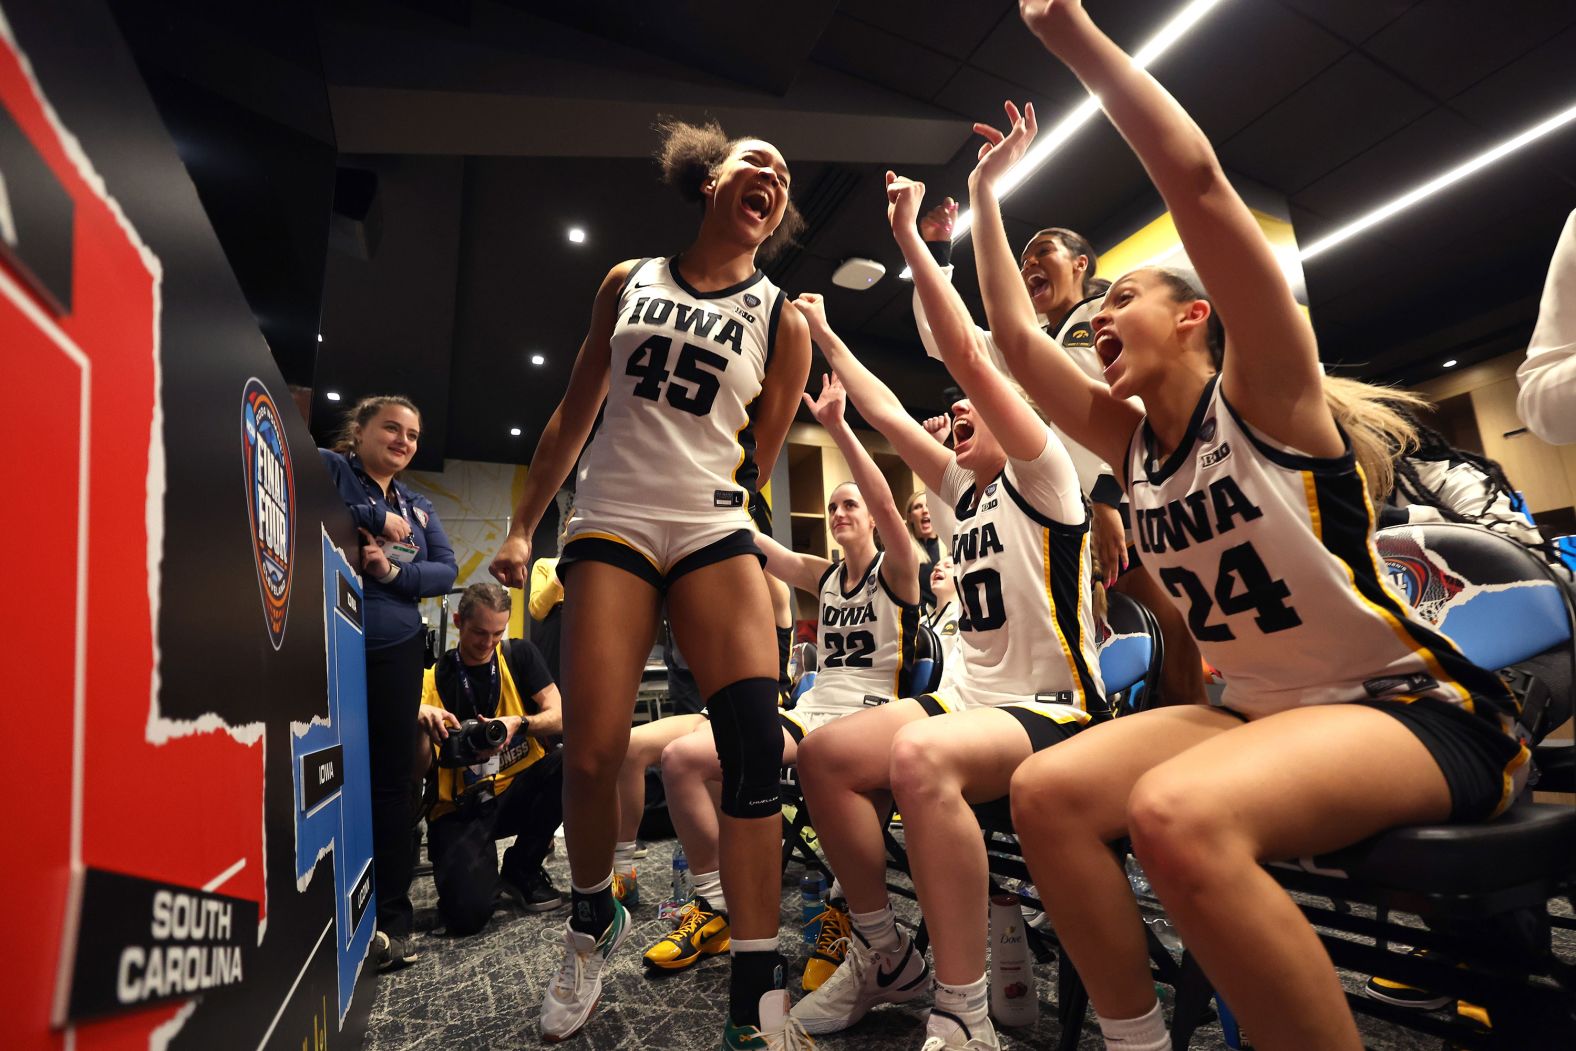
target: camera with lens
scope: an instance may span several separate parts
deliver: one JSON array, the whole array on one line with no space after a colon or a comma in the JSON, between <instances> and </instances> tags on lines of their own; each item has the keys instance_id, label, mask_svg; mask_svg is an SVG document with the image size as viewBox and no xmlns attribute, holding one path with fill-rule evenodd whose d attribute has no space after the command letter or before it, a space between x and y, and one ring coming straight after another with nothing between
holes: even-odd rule
<instances>
[{"instance_id":1,"label":"camera with lens","mask_svg":"<svg viewBox=\"0 0 1576 1051\"><path fill-rule=\"evenodd\" d=\"M439 743L438 765L450 768L471 766L483 761L478 753L492 750L504 744L508 733L502 720L483 721L478 719L470 719L449 730L448 736Z\"/></svg>"}]
</instances>

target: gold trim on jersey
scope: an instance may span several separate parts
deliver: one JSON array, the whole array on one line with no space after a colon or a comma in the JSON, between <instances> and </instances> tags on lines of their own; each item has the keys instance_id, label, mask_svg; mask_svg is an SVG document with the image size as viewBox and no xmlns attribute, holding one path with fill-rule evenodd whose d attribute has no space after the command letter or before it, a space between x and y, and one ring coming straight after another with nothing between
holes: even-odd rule
<instances>
[{"instance_id":1,"label":"gold trim on jersey","mask_svg":"<svg viewBox=\"0 0 1576 1051\"><path fill-rule=\"evenodd\" d=\"M1420 658L1438 683L1455 691L1464 710L1476 714L1472 691L1446 672L1432 649L1414 638L1405 625L1395 614L1370 600L1357 585L1354 569L1345 559L1330 551L1347 576L1350 587L1361 603L1380 617L1398 639L1416 656ZM1317 488L1314 473L1303 471L1305 496L1318 539L1323 544L1322 523L1318 508ZM1365 533L1371 537L1375 523L1374 511L1361 465L1353 463L1356 483L1362 496L1365 518ZM1386 572L1378 560L1377 551L1370 539L1365 545L1379 587L1387 591ZM1436 637L1454 649L1454 644L1446 637L1435 632Z\"/></svg>"},{"instance_id":2,"label":"gold trim on jersey","mask_svg":"<svg viewBox=\"0 0 1576 1051\"><path fill-rule=\"evenodd\" d=\"M1305 497L1310 515L1312 530L1316 540L1323 544L1323 528L1321 515L1318 506L1316 477L1313 472L1305 470L1300 472L1303 480Z\"/></svg>"},{"instance_id":3,"label":"gold trim on jersey","mask_svg":"<svg viewBox=\"0 0 1576 1051\"><path fill-rule=\"evenodd\" d=\"M580 539L600 539L618 544L629 549L641 557L647 562L660 574L666 571L649 555L629 541L614 534L598 531L589 530L576 533L565 540L565 547Z\"/></svg>"},{"instance_id":4,"label":"gold trim on jersey","mask_svg":"<svg viewBox=\"0 0 1576 1051\"><path fill-rule=\"evenodd\" d=\"M1072 691L1077 698L1079 708L1087 713L1089 709L1088 699L1085 693L1083 679L1057 615L1058 609L1053 590L1053 578L1050 529L1042 527L1042 563L1044 567L1044 578L1045 592L1048 602L1051 622L1068 667L1072 684ZM1086 531L1079 544L1078 580L1085 580L1088 535ZM1080 614L1076 619L1079 626L1078 652L1082 653L1082 618Z\"/></svg>"}]
</instances>

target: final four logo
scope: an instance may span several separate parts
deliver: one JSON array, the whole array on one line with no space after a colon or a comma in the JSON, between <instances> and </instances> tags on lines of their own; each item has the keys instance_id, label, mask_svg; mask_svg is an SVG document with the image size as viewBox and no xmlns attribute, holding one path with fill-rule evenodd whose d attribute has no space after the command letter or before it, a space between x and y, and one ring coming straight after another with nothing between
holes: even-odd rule
<instances>
[{"instance_id":1,"label":"final four logo","mask_svg":"<svg viewBox=\"0 0 1576 1051\"><path fill-rule=\"evenodd\" d=\"M294 497L293 468L279 410L263 383L255 377L248 380L243 392L243 471L246 483L251 538L267 630L274 649L282 647L286 626L294 555Z\"/></svg>"}]
</instances>

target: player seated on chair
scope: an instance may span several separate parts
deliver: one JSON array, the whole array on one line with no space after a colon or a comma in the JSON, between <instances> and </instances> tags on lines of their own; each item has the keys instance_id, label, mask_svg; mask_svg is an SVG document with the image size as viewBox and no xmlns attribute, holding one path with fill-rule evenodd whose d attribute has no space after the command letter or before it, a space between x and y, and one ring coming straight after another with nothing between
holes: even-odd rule
<instances>
[{"instance_id":1,"label":"player seated on chair","mask_svg":"<svg viewBox=\"0 0 1576 1051\"><path fill-rule=\"evenodd\" d=\"M562 733L561 698L539 651L526 639L503 639L509 625L512 598L502 586L488 582L467 587L454 614L459 643L426 672L418 723L432 743L423 765L436 768L438 798L428 818L428 850L434 869L440 915L452 935L467 935L479 931L491 917L499 891L515 899L526 910L536 912L558 909L563 900L542 867L563 814L561 751L545 749L542 740ZM503 856L500 873L494 840L511 836L518 838Z\"/></svg>"},{"instance_id":2,"label":"player seated on chair","mask_svg":"<svg viewBox=\"0 0 1576 1051\"><path fill-rule=\"evenodd\" d=\"M850 465L854 480L842 483L829 493L827 519L833 541L845 554L842 563L788 550L765 535L756 536L769 575L820 597L817 634L819 669L814 687L802 696L793 711L782 713L785 765L795 764L800 742L837 718L907 694L920 618L917 551L906 539L906 526L883 475L843 418L845 395L840 381L828 375L818 399L804 398L819 422L827 429ZM685 968L707 953L724 951L728 943L726 900L718 873L718 823L716 798L721 772L713 736L701 723L700 729L673 740L662 752L662 769L669 810L695 876L696 894L675 930L646 952L647 965L670 970ZM804 978L811 989L839 963L830 933L820 961L813 958ZM847 931L846 911L835 901L822 922L824 932ZM878 528L887 536L905 538L882 552L875 541Z\"/></svg>"}]
</instances>

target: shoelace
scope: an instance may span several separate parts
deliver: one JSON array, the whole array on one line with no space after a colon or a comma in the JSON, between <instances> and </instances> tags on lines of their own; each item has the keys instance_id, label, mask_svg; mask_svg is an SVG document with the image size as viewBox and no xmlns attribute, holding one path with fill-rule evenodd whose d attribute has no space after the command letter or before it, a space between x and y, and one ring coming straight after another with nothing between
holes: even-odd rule
<instances>
[{"instance_id":1,"label":"shoelace","mask_svg":"<svg viewBox=\"0 0 1576 1051\"><path fill-rule=\"evenodd\" d=\"M704 913L694 903L686 906L681 914L679 927L668 937L678 940L683 940L688 938L707 921L708 914Z\"/></svg>"},{"instance_id":2,"label":"shoelace","mask_svg":"<svg viewBox=\"0 0 1576 1051\"><path fill-rule=\"evenodd\" d=\"M791 1015L786 1018L780 1041L769 1035L766 1040L769 1051L808 1051L816 1046L813 1039L798 1020Z\"/></svg>"},{"instance_id":3,"label":"shoelace","mask_svg":"<svg viewBox=\"0 0 1576 1051\"><path fill-rule=\"evenodd\" d=\"M850 942L846 955L835 971L822 985L815 995L823 993L829 994L843 983L851 983L857 988L863 985L863 976L868 967L875 963L874 951L868 950L860 951L858 946Z\"/></svg>"},{"instance_id":4,"label":"shoelace","mask_svg":"<svg viewBox=\"0 0 1576 1051\"><path fill-rule=\"evenodd\" d=\"M840 910L829 907L816 918L821 921L821 926L814 949L815 953L840 961L846 954L850 940L847 914Z\"/></svg>"},{"instance_id":5,"label":"shoelace","mask_svg":"<svg viewBox=\"0 0 1576 1051\"><path fill-rule=\"evenodd\" d=\"M582 983L590 952L582 953L575 946L572 934L566 936L566 946L569 950L554 981L555 990L564 989L567 982L567 992L572 994L579 989Z\"/></svg>"}]
</instances>

